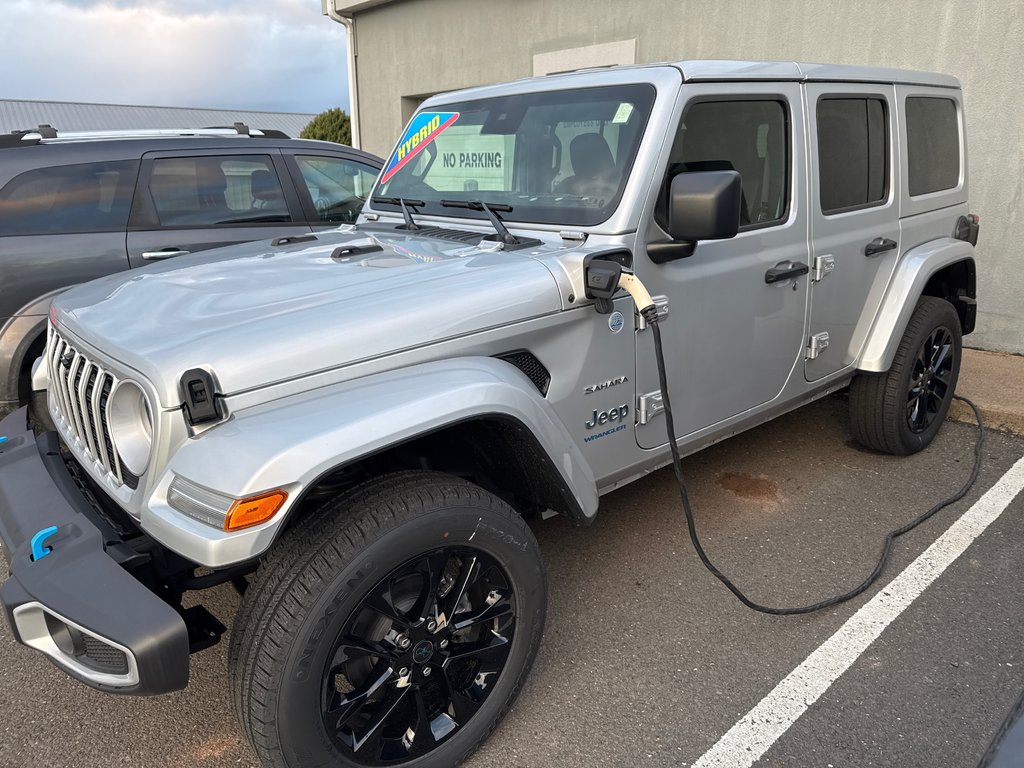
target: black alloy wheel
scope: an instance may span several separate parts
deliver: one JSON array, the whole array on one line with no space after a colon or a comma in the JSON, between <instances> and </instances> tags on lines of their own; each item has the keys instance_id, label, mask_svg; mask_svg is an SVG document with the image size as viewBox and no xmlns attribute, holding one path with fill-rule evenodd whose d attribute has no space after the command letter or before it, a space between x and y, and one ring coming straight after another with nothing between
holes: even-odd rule
<instances>
[{"instance_id":1,"label":"black alloy wheel","mask_svg":"<svg viewBox=\"0 0 1024 768\"><path fill-rule=\"evenodd\" d=\"M236 617L228 659L233 701L243 730L265 768L365 768L372 765L411 768L451 768L464 761L500 723L522 688L538 649L546 617L546 583L539 547L527 523L505 501L466 480L435 472L403 471L366 481L302 515L275 543L252 578Z\"/></svg>"},{"instance_id":2,"label":"black alloy wheel","mask_svg":"<svg viewBox=\"0 0 1024 768\"><path fill-rule=\"evenodd\" d=\"M925 296L920 298L901 338L889 370L882 373L861 372L853 379L850 389L850 424L856 440L868 448L896 455L908 455L926 448L939 432L951 404L958 378L962 352L960 317L952 303L939 297Z\"/></svg>"},{"instance_id":3,"label":"black alloy wheel","mask_svg":"<svg viewBox=\"0 0 1024 768\"><path fill-rule=\"evenodd\" d=\"M909 429L915 434L920 434L929 429L939 414L944 412L944 405L948 405L947 398L952 393L955 343L952 332L944 326L939 326L930 333L919 348L914 359L909 388L907 395L906 413Z\"/></svg>"},{"instance_id":4,"label":"black alloy wheel","mask_svg":"<svg viewBox=\"0 0 1024 768\"><path fill-rule=\"evenodd\" d=\"M359 765L381 766L413 760L439 747L474 716L491 692L505 667L516 628L516 605L507 574L496 560L481 550L465 547L444 547L417 557L394 569L371 589L349 617L335 641L324 676L321 710L325 731L332 736L338 749Z\"/></svg>"}]
</instances>

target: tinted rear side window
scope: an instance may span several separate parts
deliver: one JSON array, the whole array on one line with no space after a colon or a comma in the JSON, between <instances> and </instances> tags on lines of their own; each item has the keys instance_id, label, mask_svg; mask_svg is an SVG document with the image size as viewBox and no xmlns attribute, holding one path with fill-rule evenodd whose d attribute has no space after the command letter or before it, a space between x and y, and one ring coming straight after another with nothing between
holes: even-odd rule
<instances>
[{"instance_id":1,"label":"tinted rear side window","mask_svg":"<svg viewBox=\"0 0 1024 768\"><path fill-rule=\"evenodd\" d=\"M138 161L118 161L41 168L21 174L10 181L0 192L0 236L102 232L125 230L137 173Z\"/></svg>"},{"instance_id":2,"label":"tinted rear side window","mask_svg":"<svg viewBox=\"0 0 1024 768\"><path fill-rule=\"evenodd\" d=\"M906 104L908 155L909 195L914 196L954 188L958 185L960 176L960 152L959 127L955 102L951 99L931 97L907 97Z\"/></svg>"},{"instance_id":3,"label":"tinted rear side window","mask_svg":"<svg viewBox=\"0 0 1024 768\"><path fill-rule=\"evenodd\" d=\"M167 157L155 160L149 184L149 193L161 227L206 227L222 225L290 222L291 218L279 179L270 156L238 156Z\"/></svg>"},{"instance_id":4,"label":"tinted rear side window","mask_svg":"<svg viewBox=\"0 0 1024 768\"><path fill-rule=\"evenodd\" d=\"M887 116L884 101L877 98L823 98L818 103L817 110L820 198L821 212L828 214L881 204L887 197L889 172Z\"/></svg>"}]
</instances>

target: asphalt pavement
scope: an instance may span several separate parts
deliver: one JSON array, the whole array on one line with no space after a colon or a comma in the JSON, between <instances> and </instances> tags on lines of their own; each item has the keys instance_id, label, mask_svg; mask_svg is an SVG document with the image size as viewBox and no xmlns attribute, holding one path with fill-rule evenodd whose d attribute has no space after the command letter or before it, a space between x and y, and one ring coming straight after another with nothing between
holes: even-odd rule
<instances>
[{"instance_id":1,"label":"asphalt pavement","mask_svg":"<svg viewBox=\"0 0 1024 768\"><path fill-rule=\"evenodd\" d=\"M584 530L557 518L535 524L550 578L548 624L534 671L510 715L468 764L474 768L565 766L685 766L699 760L725 733L968 510L1024 453L1024 439L991 432L981 478L969 495L899 541L880 583L850 603L807 616L777 617L750 612L704 570L688 542L673 475L664 469L605 497L596 523ZM853 662L764 753L757 766L975 766L1024 685L1024 592L1021 588L1024 500L1022 493ZM969 472L975 429L948 422L931 449L907 459L884 456L858 448L846 427L847 402L834 396L684 460L701 536L712 559L757 601L781 605L813 602L858 582L871 569L885 535L955 489ZM8 628L0 622L0 766L254 766L258 766L232 716L226 684L226 643L193 657L191 686L183 692L153 699L106 696L71 681L39 655L12 642ZM228 586L203 595L207 606L229 626L239 598Z\"/></svg>"}]
</instances>

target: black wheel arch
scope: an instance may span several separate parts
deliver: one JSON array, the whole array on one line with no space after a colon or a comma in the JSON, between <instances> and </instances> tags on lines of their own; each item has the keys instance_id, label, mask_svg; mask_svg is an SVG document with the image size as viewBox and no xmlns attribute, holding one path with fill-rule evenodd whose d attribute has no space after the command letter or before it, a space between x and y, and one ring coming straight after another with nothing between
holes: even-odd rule
<instances>
[{"instance_id":1,"label":"black wheel arch","mask_svg":"<svg viewBox=\"0 0 1024 768\"><path fill-rule=\"evenodd\" d=\"M962 336L973 332L976 322L976 266L973 258L967 258L941 268L931 275L922 291L922 296L929 296L943 299L952 304L960 319Z\"/></svg>"},{"instance_id":2,"label":"black wheel arch","mask_svg":"<svg viewBox=\"0 0 1024 768\"><path fill-rule=\"evenodd\" d=\"M3 347L10 350L9 357L9 367L6 378L0 381L0 400L16 400L21 404L26 404L31 395L31 367L36 358L43 354L46 340L46 316L38 318L39 322L33 325L30 331L22 334L19 339L5 340Z\"/></svg>"},{"instance_id":3,"label":"black wheel arch","mask_svg":"<svg viewBox=\"0 0 1024 768\"><path fill-rule=\"evenodd\" d=\"M457 476L470 481L501 498L525 517L537 516L549 509L564 515L578 525L590 523L575 495L530 429L520 421L505 414L491 413L453 422L392 445L384 449L338 465L323 473L303 491L292 510L282 532L329 497L376 476L403 470L429 470Z\"/></svg>"}]
</instances>

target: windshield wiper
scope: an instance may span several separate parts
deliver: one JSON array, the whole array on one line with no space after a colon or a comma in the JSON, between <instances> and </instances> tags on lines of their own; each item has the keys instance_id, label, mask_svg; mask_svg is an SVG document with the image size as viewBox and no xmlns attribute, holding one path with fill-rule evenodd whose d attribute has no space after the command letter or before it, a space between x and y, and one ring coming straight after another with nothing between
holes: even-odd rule
<instances>
[{"instance_id":1,"label":"windshield wiper","mask_svg":"<svg viewBox=\"0 0 1024 768\"><path fill-rule=\"evenodd\" d=\"M376 204L398 205L401 209L405 224L404 229L412 231L420 230L420 226L415 223L407 207L417 208L425 205L425 202L421 200L398 197L373 197L372 202Z\"/></svg>"},{"instance_id":2,"label":"windshield wiper","mask_svg":"<svg viewBox=\"0 0 1024 768\"><path fill-rule=\"evenodd\" d=\"M522 242L509 232L496 214L495 211L510 212L514 209L510 205L493 203L489 204L479 201L445 200L440 200L441 207L460 208L485 212L498 235L500 242L509 245L518 245Z\"/></svg>"},{"instance_id":3,"label":"windshield wiper","mask_svg":"<svg viewBox=\"0 0 1024 768\"><path fill-rule=\"evenodd\" d=\"M267 214L251 216L245 216L227 219L219 220L214 223L219 224L263 223L291 222L290 214L284 214Z\"/></svg>"}]
</instances>

